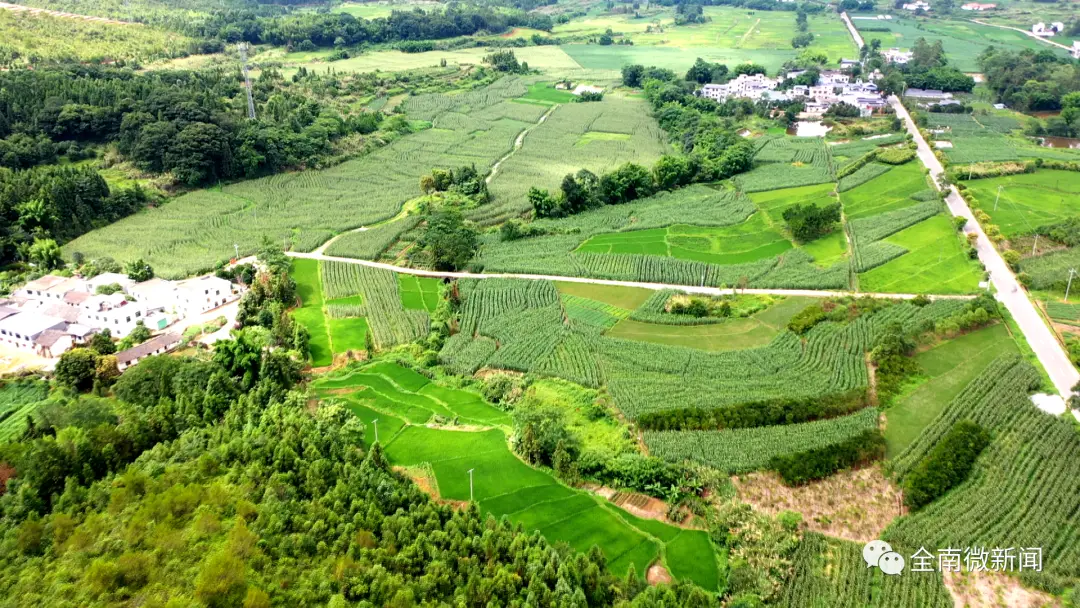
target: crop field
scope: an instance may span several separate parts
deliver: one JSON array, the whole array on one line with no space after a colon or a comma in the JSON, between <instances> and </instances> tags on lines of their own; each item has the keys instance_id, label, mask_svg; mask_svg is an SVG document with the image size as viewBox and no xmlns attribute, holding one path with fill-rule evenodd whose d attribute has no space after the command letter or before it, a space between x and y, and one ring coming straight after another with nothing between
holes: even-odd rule
<instances>
[{"instance_id":1,"label":"crop field","mask_svg":"<svg viewBox=\"0 0 1080 608\"><path fill-rule=\"evenodd\" d=\"M1021 260L1020 265L1021 271L1030 275L1033 289L1043 289L1063 293L1066 289L1070 269L1080 269L1080 248L1075 247ZM1078 283L1074 281L1073 288L1077 287Z\"/></svg>"},{"instance_id":2,"label":"crop field","mask_svg":"<svg viewBox=\"0 0 1080 608\"><path fill-rule=\"evenodd\" d=\"M743 223L734 226L718 228L683 225L676 225L657 229L603 234L592 237L578 248L576 252L607 253L636 253L650 255L657 255L716 264L736 264L774 257L794 247L789 240L766 224L763 214L756 213Z\"/></svg>"},{"instance_id":3,"label":"crop field","mask_svg":"<svg viewBox=\"0 0 1080 608\"><path fill-rule=\"evenodd\" d=\"M628 318L619 321L605 335L615 338L686 347L710 351L738 350L768 345L784 328L791 318L814 300L809 298L791 297L775 304L749 317L728 319L722 322L697 325L674 325L646 322Z\"/></svg>"},{"instance_id":4,"label":"crop field","mask_svg":"<svg viewBox=\"0 0 1080 608\"><path fill-rule=\"evenodd\" d=\"M488 46L455 50L439 50L416 53L407 53L397 50L382 50L368 52L331 62L326 60L333 50L318 51L307 53L285 53L278 57L268 56L282 61L286 69L304 67L310 70L324 71L329 67L338 72L369 72L378 71L393 72L440 66L444 58L448 65L475 66L483 64L483 57L492 52ZM518 60L528 63L531 68L546 71L563 72L582 68L575 60L558 46L527 46L513 49Z\"/></svg>"},{"instance_id":5,"label":"crop field","mask_svg":"<svg viewBox=\"0 0 1080 608\"><path fill-rule=\"evenodd\" d=\"M530 209L525 195L531 186L556 191L564 176L584 168L598 174L611 170L624 163L631 162L649 166L668 149L664 141L665 137L652 117L644 100L608 96L602 102L565 104L555 108L545 121L531 130L524 139L522 147L502 163L489 185L494 201L469 213L469 217L488 225L522 213ZM627 135L627 138L591 138L582 145L576 145L590 133L610 133Z\"/></svg>"},{"instance_id":6,"label":"crop field","mask_svg":"<svg viewBox=\"0 0 1080 608\"><path fill-rule=\"evenodd\" d=\"M633 46L612 45L608 46L573 44L562 46L579 64L586 68L616 70L629 63L638 63L685 71L698 57L732 66L749 62L764 65L771 73L796 55L790 44L794 29L795 13L784 11L751 11L730 7L706 6L703 13L711 19L707 23L675 26L670 18L637 19L606 16L576 20L556 26L554 34L565 36L599 35L609 28L634 42ZM816 38L811 48L824 52L832 63L843 57L856 57L858 52L840 19L833 12L810 16L809 27ZM645 28L651 25L655 31L646 33Z\"/></svg>"},{"instance_id":7,"label":"crop field","mask_svg":"<svg viewBox=\"0 0 1080 608\"><path fill-rule=\"evenodd\" d=\"M397 274L398 286L403 307L412 310L422 310L432 314L439 303L439 291L441 283L439 279L428 277L422 277L406 274Z\"/></svg>"},{"instance_id":8,"label":"crop field","mask_svg":"<svg viewBox=\"0 0 1080 608\"><path fill-rule=\"evenodd\" d=\"M855 187L841 192L840 199L843 204L844 215L848 221L893 211L918 204L933 194L922 165L918 162L909 162L890 169L885 173Z\"/></svg>"},{"instance_id":9,"label":"crop field","mask_svg":"<svg viewBox=\"0 0 1080 608\"><path fill-rule=\"evenodd\" d=\"M732 474L747 472L762 468L775 456L821 448L841 442L878 427L879 410L869 406L854 414L837 418L796 424L713 431L645 431L644 440L651 454L672 461L692 460Z\"/></svg>"},{"instance_id":10,"label":"crop field","mask_svg":"<svg viewBox=\"0 0 1080 608\"><path fill-rule=\"evenodd\" d=\"M310 334L309 349L313 365L317 367L327 366L332 363L333 355L327 321L323 308L323 296L319 270L319 262L315 260L295 259L292 263L291 274L297 285L297 295L303 304L292 312L294 320L304 326Z\"/></svg>"},{"instance_id":11,"label":"crop field","mask_svg":"<svg viewBox=\"0 0 1080 608\"><path fill-rule=\"evenodd\" d=\"M564 486L546 472L529 467L510 451L504 432L498 428L474 431L448 430L418 426L437 416L476 425L507 425L509 415L483 402L478 394L433 384L425 377L393 363L378 363L361 369L322 378L315 383L315 391L324 398L341 399L369 426L376 419L388 459L397 466L428 467L434 474L440 498L452 500L470 500L469 470L473 471L472 495L482 510L540 532L551 542L566 541L576 550L586 551L596 544L605 554L611 572L623 575L632 565L640 578L650 563L663 556L672 573L709 589L717 589L718 570L717 559L705 532L685 530L655 521L639 520L593 495Z\"/></svg>"},{"instance_id":12,"label":"crop field","mask_svg":"<svg viewBox=\"0 0 1080 608\"><path fill-rule=\"evenodd\" d=\"M969 259L950 217L940 213L884 239L884 243L902 248L908 252L858 275L860 290L870 292L923 293L955 294L970 293L978 291L978 283L983 280L983 272L977 261Z\"/></svg>"},{"instance_id":13,"label":"crop field","mask_svg":"<svg viewBox=\"0 0 1080 608\"><path fill-rule=\"evenodd\" d=\"M1019 121L1010 115L998 114L948 114L928 113L927 128L933 131L944 131L933 135L934 139L952 142L951 146L942 150L952 164L966 164L978 162L994 162L1018 160L1023 154L1024 144L1005 136L1012 131L1020 127Z\"/></svg>"},{"instance_id":14,"label":"crop field","mask_svg":"<svg viewBox=\"0 0 1080 608\"><path fill-rule=\"evenodd\" d=\"M896 546L925 547L934 555L942 547L1042 547L1042 571L1025 570L1018 575L1023 584L1057 593L1080 575L1080 437L1069 420L1047 415L1032 405L1028 395L1042 383L1036 368L1017 357L1006 355L998 359L957 395L908 448L892 461L895 472L903 480L959 419L970 419L990 432L992 441L976 461L967 481L917 512L899 518L885 532L882 538Z\"/></svg>"},{"instance_id":15,"label":"crop field","mask_svg":"<svg viewBox=\"0 0 1080 608\"><path fill-rule=\"evenodd\" d=\"M631 419L644 412L670 408L673 403L708 409L778 397L797 398L837 393L866 387L868 380L864 358L877 334L893 320L912 327L923 319L934 320L953 315L965 305L961 300L939 300L922 309L903 302L848 324L822 323L808 332L806 345L791 332L782 329L766 346L718 352L618 338L604 334L616 316L571 315L564 312L558 292L550 283L533 281L489 280L460 282L462 299L459 331L445 345L439 357L462 373L471 373L485 366L559 377L592 386L606 385L619 408ZM793 312L785 307L764 310L758 321L779 328Z\"/></svg>"},{"instance_id":16,"label":"crop field","mask_svg":"<svg viewBox=\"0 0 1080 608\"><path fill-rule=\"evenodd\" d=\"M6 442L16 437L25 430L27 419L48 396L48 384L32 380L20 381L16 380L0 384L0 441Z\"/></svg>"},{"instance_id":17,"label":"crop field","mask_svg":"<svg viewBox=\"0 0 1080 608\"><path fill-rule=\"evenodd\" d=\"M312 251L336 233L386 220L397 215L405 202L420 195L417 176L427 173L434 167L456 167L473 164L483 173L511 148L517 135L543 113L544 107L507 101L527 93L525 84L517 78L505 78L488 87L458 95L426 95L409 98L405 103L410 118L434 121L437 127L409 135L367 155L327 169L282 174L185 194L160 207L150 208L65 244L64 253L84 252L88 259L109 255L122 263L142 256L159 275L171 279L211 269L216 262L234 257L233 244L238 244L241 256L255 252L263 236L287 241L293 250Z\"/></svg>"},{"instance_id":18,"label":"crop field","mask_svg":"<svg viewBox=\"0 0 1080 608\"><path fill-rule=\"evenodd\" d=\"M683 48L663 46L643 46L567 44L559 47L568 56L582 68L593 70L618 71L623 65L634 64L651 65L680 72L684 72L692 66L698 57L713 62L717 62L732 66L750 62L762 65L771 73L776 72L786 62L795 58L796 54L793 50L703 48Z\"/></svg>"},{"instance_id":19,"label":"crop field","mask_svg":"<svg viewBox=\"0 0 1080 608\"><path fill-rule=\"evenodd\" d=\"M835 173L829 149L822 138L764 137L757 142L758 150L754 158L755 167L748 172L736 176L733 181L741 192L749 193L835 182Z\"/></svg>"},{"instance_id":20,"label":"crop field","mask_svg":"<svg viewBox=\"0 0 1080 608\"><path fill-rule=\"evenodd\" d=\"M327 299L327 316L333 319L346 319L364 317L377 347L383 348L412 341L427 335L429 323L428 304L434 307L437 303L437 290L433 301L431 294L433 286L430 282L406 281L399 283L399 275L391 271L343 262L321 262L322 289ZM361 302L356 305L349 299L360 295ZM409 288L408 292L399 290L402 284ZM344 352L335 343L334 352Z\"/></svg>"},{"instance_id":21,"label":"crop field","mask_svg":"<svg viewBox=\"0 0 1080 608\"><path fill-rule=\"evenodd\" d=\"M653 290L643 288L568 282L555 282L556 287L560 294L569 295L592 300L629 311L637 308L646 302L653 294Z\"/></svg>"},{"instance_id":22,"label":"crop field","mask_svg":"<svg viewBox=\"0 0 1080 608\"><path fill-rule=\"evenodd\" d=\"M910 50L918 38L923 37L930 43L940 40L951 65L965 72L979 72L977 57L990 45L1015 51L1027 48L1037 50L1055 50L1055 47L1041 43L1020 32L992 27L961 20L919 19L899 18L895 17L887 22L857 20L853 21L857 29L861 27L888 27L891 32L860 32L866 42L876 38L882 41L882 48L897 47Z\"/></svg>"},{"instance_id":23,"label":"crop field","mask_svg":"<svg viewBox=\"0 0 1080 608\"><path fill-rule=\"evenodd\" d=\"M991 364L999 355L1009 353L1018 354L1017 346L1004 324L998 324L963 335L938 345L927 351L919 353L915 358L920 370L919 384L899 399L886 411L887 421L884 434L887 444L887 457L893 457L899 454L916 439L921 431L928 426L952 399Z\"/></svg>"},{"instance_id":24,"label":"crop field","mask_svg":"<svg viewBox=\"0 0 1080 608\"><path fill-rule=\"evenodd\" d=\"M954 604L950 592L943 583L941 574L936 570L929 572L912 572L910 567L899 576L886 576L877 568L868 568L862 556L863 544L829 537L815 532L806 532L793 558L793 571L780 593L780 598L776 605L785 608L831 608L835 607L856 608L951 608Z\"/></svg>"},{"instance_id":25,"label":"crop field","mask_svg":"<svg viewBox=\"0 0 1080 608\"><path fill-rule=\"evenodd\" d=\"M992 224L999 226L1003 234L1009 237L1033 234L1038 227L1059 222L1070 217L1080 215L1080 173L1060 170L1040 169L1033 173L972 180L965 182L969 193L974 195L978 208L990 215Z\"/></svg>"},{"instance_id":26,"label":"crop field","mask_svg":"<svg viewBox=\"0 0 1080 608\"><path fill-rule=\"evenodd\" d=\"M537 82L528 86L528 92L518 101L526 101L530 103L538 103L548 105L573 102L576 97L571 91L555 89L552 84L543 82Z\"/></svg>"},{"instance_id":27,"label":"crop field","mask_svg":"<svg viewBox=\"0 0 1080 608\"><path fill-rule=\"evenodd\" d=\"M589 237L628 229L647 230L685 224L713 227L736 226L754 214L756 208L749 199L731 191L696 185L627 204L607 206L565 218L537 221L533 224L549 234L503 243L493 236L484 237L479 259L487 271L552 274L690 285L735 285L745 278L750 286L821 288L845 288L848 278L847 264L836 264L824 269L818 267L807 253L798 249L791 249L777 256L744 263L721 265L658 255L592 253L574 251Z\"/></svg>"},{"instance_id":28,"label":"crop field","mask_svg":"<svg viewBox=\"0 0 1080 608\"><path fill-rule=\"evenodd\" d=\"M371 260L377 259L395 242L406 232L416 227L421 219L419 215L408 215L402 218L376 225L361 231L349 232L342 235L331 243L325 250L326 255Z\"/></svg>"},{"instance_id":29,"label":"crop field","mask_svg":"<svg viewBox=\"0 0 1080 608\"><path fill-rule=\"evenodd\" d=\"M1046 311L1048 316L1052 319L1069 323L1080 323L1080 304L1051 301L1046 303Z\"/></svg>"}]
</instances>

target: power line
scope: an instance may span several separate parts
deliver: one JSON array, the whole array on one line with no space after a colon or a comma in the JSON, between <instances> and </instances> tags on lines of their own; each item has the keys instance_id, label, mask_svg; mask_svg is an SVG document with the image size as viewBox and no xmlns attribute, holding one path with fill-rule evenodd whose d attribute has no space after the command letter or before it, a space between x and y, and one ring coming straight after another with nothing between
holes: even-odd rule
<instances>
[{"instance_id":1,"label":"power line","mask_svg":"<svg viewBox=\"0 0 1080 608\"><path fill-rule=\"evenodd\" d=\"M247 62L247 44L241 41L237 46L242 62L242 69L245 81L247 97L248 119L255 119L255 109L253 99L252 89Z\"/></svg>"}]
</instances>

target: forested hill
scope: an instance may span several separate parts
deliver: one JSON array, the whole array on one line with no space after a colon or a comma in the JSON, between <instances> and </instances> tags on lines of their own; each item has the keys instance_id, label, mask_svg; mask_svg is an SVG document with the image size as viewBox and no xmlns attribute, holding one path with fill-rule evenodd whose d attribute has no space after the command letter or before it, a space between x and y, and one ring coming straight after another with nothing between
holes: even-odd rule
<instances>
[{"instance_id":1,"label":"forested hill","mask_svg":"<svg viewBox=\"0 0 1080 608\"><path fill-rule=\"evenodd\" d=\"M324 406L311 415L305 392L296 388L298 366L282 351L254 351L239 341L219 344L213 362L164 356L148 359L124 374L114 387L118 400L56 393L23 440L0 447L8 489L0 500L0 606L118 605L127 606L411 606L415 605L576 607L623 605L643 606L714 606L717 601L693 586L643 588L636 578L623 581L607 573L599 550L583 554L550 545L540 536L481 516L475 507L458 511L432 502L413 484L389 468L378 447L360 445L364 430L358 418L340 407Z\"/></svg>"}]
</instances>

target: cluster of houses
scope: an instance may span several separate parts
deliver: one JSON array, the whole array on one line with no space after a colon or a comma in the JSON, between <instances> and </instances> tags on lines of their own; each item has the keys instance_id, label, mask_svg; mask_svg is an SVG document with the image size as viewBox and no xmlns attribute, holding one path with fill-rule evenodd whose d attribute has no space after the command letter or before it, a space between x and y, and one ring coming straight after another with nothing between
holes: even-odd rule
<instances>
[{"instance_id":1,"label":"cluster of houses","mask_svg":"<svg viewBox=\"0 0 1080 608\"><path fill-rule=\"evenodd\" d=\"M887 103L873 82L865 82L860 79L852 80L851 76L841 71L821 72L817 85L796 85L787 90L777 90L786 79L795 79L805 71L793 71L777 78L770 78L762 74L749 75L743 74L725 84L706 84L696 93L700 96L722 102L734 98L745 98L757 101L786 101L803 100L805 104L804 114L821 116L834 104L845 103L859 108L861 116L868 116L885 108Z\"/></svg>"},{"instance_id":2,"label":"cluster of houses","mask_svg":"<svg viewBox=\"0 0 1080 608\"><path fill-rule=\"evenodd\" d=\"M997 4L991 3L983 3L971 2L962 5L960 10L971 11L982 11L991 10L997 8Z\"/></svg>"},{"instance_id":3,"label":"cluster of houses","mask_svg":"<svg viewBox=\"0 0 1080 608\"><path fill-rule=\"evenodd\" d=\"M929 12L931 7L928 3L922 0L917 0L914 2L902 4L902 8L905 10L911 11L913 12L921 10L924 12Z\"/></svg>"},{"instance_id":4,"label":"cluster of houses","mask_svg":"<svg viewBox=\"0 0 1080 608\"><path fill-rule=\"evenodd\" d=\"M83 344L94 334L107 328L115 339L126 337L140 322L151 331L164 330L177 320L202 314L239 298L241 288L227 280L210 275L179 281L172 281L156 278L141 282L136 282L119 273L104 273L88 279L47 275L30 282L14 293L12 299L0 300L0 346L7 346L45 358L55 358L71 347ZM181 340L174 334L165 334L117 355L121 370L144 356L166 350Z\"/></svg>"}]
</instances>

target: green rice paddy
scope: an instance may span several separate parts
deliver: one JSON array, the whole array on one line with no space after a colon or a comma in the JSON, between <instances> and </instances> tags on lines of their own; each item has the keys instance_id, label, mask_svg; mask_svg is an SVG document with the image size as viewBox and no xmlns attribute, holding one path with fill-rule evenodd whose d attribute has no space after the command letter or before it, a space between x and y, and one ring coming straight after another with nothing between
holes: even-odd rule
<instances>
[{"instance_id":1,"label":"green rice paddy","mask_svg":"<svg viewBox=\"0 0 1080 608\"><path fill-rule=\"evenodd\" d=\"M508 414L485 403L475 392L439 386L417 372L391 362L380 362L316 380L313 387L322 398L341 399L365 424L365 441L374 442L376 425L388 459L396 466L427 468L433 475L439 497L449 500L476 500L483 511L539 531L551 542L565 542L580 552L597 545L606 555L611 572L622 575L632 566L640 578L651 563L661 558L675 577L688 579L705 588L717 591L720 564L705 531L686 530L656 521L638 519L594 495L564 486L548 473L525 464L510 451L504 429L509 422ZM437 416L473 425L464 430L421 426Z\"/></svg>"},{"instance_id":2,"label":"green rice paddy","mask_svg":"<svg viewBox=\"0 0 1080 608\"><path fill-rule=\"evenodd\" d=\"M862 291L873 292L957 294L976 292L984 274L977 261L969 259L953 224L951 217L940 214L883 239L906 248L908 252L898 258L859 275L859 286Z\"/></svg>"},{"instance_id":3,"label":"green rice paddy","mask_svg":"<svg viewBox=\"0 0 1080 608\"><path fill-rule=\"evenodd\" d=\"M919 204L919 201L909 198L913 194L931 188L921 163L917 162L908 163L894 167L884 174L840 194L845 217L849 220L858 219L892 211Z\"/></svg>"},{"instance_id":4,"label":"green rice paddy","mask_svg":"<svg viewBox=\"0 0 1080 608\"><path fill-rule=\"evenodd\" d=\"M291 274L297 285L297 294L303 305L292 312L294 320L304 326L310 334L309 349L313 365L317 367L327 366L332 363L333 353L330 343L330 337L323 309L323 298L319 273L319 264L318 260L296 259L292 262Z\"/></svg>"},{"instance_id":5,"label":"green rice paddy","mask_svg":"<svg viewBox=\"0 0 1080 608\"><path fill-rule=\"evenodd\" d=\"M990 215L992 224L999 226L1003 234L1009 237L1034 233L1036 229L1080 214L1080 173L1060 170L1041 169L1033 173L974 180L964 182L969 192L973 194L980 209ZM1001 197L997 201L999 187Z\"/></svg>"},{"instance_id":6,"label":"green rice paddy","mask_svg":"<svg viewBox=\"0 0 1080 608\"><path fill-rule=\"evenodd\" d=\"M921 372L920 382L886 411L887 422L884 433L887 445L887 456L892 457L902 452L959 392L981 373L991 362L1004 353L1020 353L1005 324L998 324L963 335L940 344L915 356Z\"/></svg>"},{"instance_id":7,"label":"green rice paddy","mask_svg":"<svg viewBox=\"0 0 1080 608\"><path fill-rule=\"evenodd\" d=\"M720 264L737 264L773 257L793 247L792 243L767 224L763 214L757 213L741 224L725 227L708 227L685 225L676 225L665 228L602 234L590 238L578 248L578 252L655 255Z\"/></svg>"},{"instance_id":8,"label":"green rice paddy","mask_svg":"<svg viewBox=\"0 0 1080 608\"><path fill-rule=\"evenodd\" d=\"M406 309L422 310L432 313L438 305L439 299L439 287L441 282L438 278L422 277L402 273L397 275L399 291L402 304Z\"/></svg>"}]
</instances>

